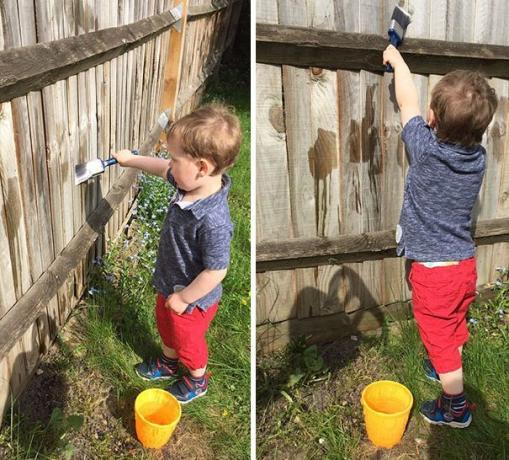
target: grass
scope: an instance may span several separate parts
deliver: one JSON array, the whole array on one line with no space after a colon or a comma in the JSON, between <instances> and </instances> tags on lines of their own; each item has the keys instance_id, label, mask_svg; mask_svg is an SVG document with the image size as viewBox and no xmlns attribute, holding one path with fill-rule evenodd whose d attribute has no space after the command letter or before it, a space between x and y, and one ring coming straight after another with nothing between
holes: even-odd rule
<instances>
[{"instance_id":1,"label":"grass","mask_svg":"<svg viewBox=\"0 0 509 460\"><path fill-rule=\"evenodd\" d=\"M477 405L471 427L464 430L428 426L417 412L423 401L436 398L440 392L440 386L426 379L422 371L422 360L425 353L413 320L397 322L385 328L385 333L355 341L349 339L315 349L307 346L304 340L297 341L281 353L259 360L257 376L258 399L257 410L258 443L257 458L309 458L346 459L369 458L496 459L509 458L509 310L509 284L506 272L501 271L501 278L493 288L492 300L472 305L469 316L471 337L464 351L465 386L467 397ZM389 379L401 382L411 390L415 401L405 435L401 443L391 450L377 449L367 440L360 403L360 393L367 384L380 379ZM315 357L308 364L303 357L306 353Z\"/></svg>"},{"instance_id":2,"label":"grass","mask_svg":"<svg viewBox=\"0 0 509 460\"><path fill-rule=\"evenodd\" d=\"M154 319L155 294L151 282L160 230L167 206L171 187L158 178L142 175L140 181L140 191L135 216L126 235L114 244L95 269L84 304L76 311L74 325L66 336L59 337L56 350L40 378L44 379L59 378L60 392L49 397L56 403L48 403L45 417L28 417L30 401L18 401L0 434L0 458L58 458L75 455L80 458L161 458L156 454L144 449L134 440L133 403L138 391L151 386L165 386L142 381L134 374L133 365L144 358L160 353L159 340ZM250 378L249 326L250 322L250 198L250 124L249 89L244 75L223 69L209 89L205 100L220 100L234 107L241 121L244 137L238 162L230 172L233 182L229 199L231 215L235 226L229 271L223 284L224 292L221 304L208 336L210 352L209 370L212 374L208 395L184 407L182 419L167 449L168 455L210 458L249 458Z\"/></svg>"}]
</instances>

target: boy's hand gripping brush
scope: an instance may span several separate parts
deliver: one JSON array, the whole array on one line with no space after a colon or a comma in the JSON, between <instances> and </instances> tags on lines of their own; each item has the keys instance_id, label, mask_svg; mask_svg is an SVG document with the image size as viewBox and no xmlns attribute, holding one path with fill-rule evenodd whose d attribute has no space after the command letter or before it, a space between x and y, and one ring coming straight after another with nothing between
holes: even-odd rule
<instances>
[{"instance_id":1,"label":"boy's hand gripping brush","mask_svg":"<svg viewBox=\"0 0 509 460\"><path fill-rule=\"evenodd\" d=\"M85 182L91 178L103 173L107 167L111 166L118 163L118 162L115 158L111 158L104 160L98 158L98 159L91 160L83 164L75 165L75 186ZM132 150L131 153L138 155L140 151L136 150Z\"/></svg>"},{"instance_id":2,"label":"boy's hand gripping brush","mask_svg":"<svg viewBox=\"0 0 509 460\"><path fill-rule=\"evenodd\" d=\"M393 11L388 31L389 41L394 47L398 48L403 41L406 30L411 21L411 15L401 7L396 6ZM393 71L391 64L386 64L386 71L391 72Z\"/></svg>"}]
</instances>

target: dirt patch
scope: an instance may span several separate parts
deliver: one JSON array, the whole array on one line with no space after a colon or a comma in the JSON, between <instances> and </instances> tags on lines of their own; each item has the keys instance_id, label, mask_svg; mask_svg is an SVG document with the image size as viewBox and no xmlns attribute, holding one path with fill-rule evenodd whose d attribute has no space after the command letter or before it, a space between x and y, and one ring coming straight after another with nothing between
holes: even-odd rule
<instances>
[{"instance_id":1,"label":"dirt patch","mask_svg":"<svg viewBox=\"0 0 509 460\"><path fill-rule=\"evenodd\" d=\"M328 377L316 383L305 384L296 389L283 389L292 401L285 397L276 396L270 401L265 401L265 406L257 408L258 418L258 443L261 447L261 458L294 459L332 456L335 451L339 458L345 454L336 450L342 440L338 432L346 433L344 438L345 446L341 446L352 460L363 459L429 459L429 447L426 440L429 436L429 429L420 422L415 414L411 418L401 443L392 449L377 448L367 439L360 400L362 391L367 384L387 377L387 371L384 367L381 352L375 347L362 346L362 338L354 338L333 342L319 347L320 353L330 370Z\"/></svg>"},{"instance_id":2,"label":"dirt patch","mask_svg":"<svg viewBox=\"0 0 509 460\"><path fill-rule=\"evenodd\" d=\"M199 426L190 418L183 416L168 445L159 450L145 449L136 438L134 422L134 401L138 392L135 388L131 393L119 397L115 388L108 384L100 373L88 366L85 360L81 359L85 352L80 345L80 313L77 309L78 314L72 318L61 332L61 342L53 345L48 353L41 361L36 372L16 404L16 412L20 414L18 430L22 433L37 433L30 447L27 440L26 449L44 450L48 455L60 457L66 445L72 445L72 459L96 458L170 459L177 458L200 458L207 459L218 458L211 450L209 441L212 435L203 426ZM61 431L52 432L46 429L55 409L61 410L64 417L79 415L85 417L80 430L66 432L65 436L60 440ZM0 458L9 458L10 451L2 446L0 450Z\"/></svg>"}]
</instances>

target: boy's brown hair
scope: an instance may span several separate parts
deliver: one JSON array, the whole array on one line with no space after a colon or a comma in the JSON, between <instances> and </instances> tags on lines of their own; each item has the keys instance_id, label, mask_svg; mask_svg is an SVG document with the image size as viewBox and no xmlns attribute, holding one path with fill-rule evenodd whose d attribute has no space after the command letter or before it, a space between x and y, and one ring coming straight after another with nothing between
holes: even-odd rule
<instances>
[{"instance_id":1,"label":"boy's brown hair","mask_svg":"<svg viewBox=\"0 0 509 460\"><path fill-rule=\"evenodd\" d=\"M216 175L233 166L240 149L242 134L239 119L227 106L217 103L212 103L203 106L173 123L168 132L167 137L174 136L179 140L185 153L196 159L204 158L212 162L215 166L212 175Z\"/></svg>"},{"instance_id":2,"label":"boy's brown hair","mask_svg":"<svg viewBox=\"0 0 509 460\"><path fill-rule=\"evenodd\" d=\"M462 70L458 70L446 74L433 88L430 107L433 111L435 116L437 137L442 141L462 145L466 147L471 147L481 142L483 134L491 121L497 107L497 98L494 89L490 87L485 78L478 72Z\"/></svg>"}]
</instances>

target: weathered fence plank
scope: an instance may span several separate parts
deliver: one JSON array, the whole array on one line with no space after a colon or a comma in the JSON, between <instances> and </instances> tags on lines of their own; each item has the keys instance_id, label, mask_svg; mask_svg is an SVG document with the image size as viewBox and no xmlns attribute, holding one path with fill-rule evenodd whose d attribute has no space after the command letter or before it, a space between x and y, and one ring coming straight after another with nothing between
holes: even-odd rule
<instances>
[{"instance_id":1,"label":"weathered fence plank","mask_svg":"<svg viewBox=\"0 0 509 460\"><path fill-rule=\"evenodd\" d=\"M73 75L110 60L150 40L170 27L177 22L170 11L141 20L133 24L111 28L54 41L50 44L38 44L21 49L12 49L3 51L0 55L0 103L34 90L40 89L69 76Z\"/></svg>"},{"instance_id":2,"label":"weathered fence plank","mask_svg":"<svg viewBox=\"0 0 509 460\"><path fill-rule=\"evenodd\" d=\"M257 42L256 46L257 62L268 64L280 64L309 67L352 70L364 70L381 73L385 71L382 62L382 52L387 46L387 39L380 35L335 32L323 30L257 23ZM450 71L458 69L478 70L491 77L509 78L509 46L480 44L475 46L471 44L428 39L424 40L407 38L400 49L411 71L415 73L442 75Z\"/></svg>"},{"instance_id":3,"label":"weathered fence plank","mask_svg":"<svg viewBox=\"0 0 509 460\"><path fill-rule=\"evenodd\" d=\"M168 48L172 46L169 29L175 21L169 13L170 0L103 2L95 0L57 0L50 2L23 0L7 0L0 3L0 98L17 91L18 98L0 104L0 252L4 264L0 278L0 414L13 396L17 396L36 367L40 355L45 352L85 290L87 276L93 263L109 240L117 237L130 213L135 195L136 171L130 171L120 176L122 168L108 168L104 174L78 187L74 186L73 165L98 157L106 158L117 149L138 147L156 121L163 87L164 65L177 66L183 63L168 62ZM242 2L236 2L195 19L192 24L207 24L199 30L201 43L196 44L203 54L191 57L198 69L207 69L206 78L220 61L234 17ZM162 126L156 124L157 132L141 148L146 154L155 143ZM200 94L188 96L196 104L204 87L205 77L195 89ZM185 37L182 41L184 53L190 53ZM203 66L210 53L213 67ZM40 81L31 84L29 75ZM127 33L129 41L121 43ZM85 50L72 48L83 45Z\"/></svg>"},{"instance_id":4,"label":"weathered fence plank","mask_svg":"<svg viewBox=\"0 0 509 460\"><path fill-rule=\"evenodd\" d=\"M394 227L398 221L408 163L401 139L401 122L394 96L393 75L385 73L381 62L383 49L387 46L386 30L395 4L389 1L361 0L326 1L318 5L307 2L278 2L257 9L257 66L281 66L283 75L310 74L287 88L283 78L283 119L281 140L286 143L288 166L279 173L278 184L287 182L290 189L263 199L263 194L257 190L257 207L267 208L267 218L257 218L257 247L257 288L265 287L274 275L281 281L257 297L259 337L269 334L274 323L289 336L314 334L323 338L318 326L310 329L299 322L327 327L327 319L340 314L353 314L368 307L408 299L410 295L407 282L405 260L395 257ZM508 75L509 46L506 31L494 30L478 41L475 29L481 7L478 2L424 0L413 6L416 11L405 42L401 48L413 72L423 72L414 76L419 95L422 114L426 116L431 90L442 74L459 67L481 68L489 76ZM489 129L499 133L498 137L488 138L489 183L486 188L491 204L475 229L480 283L495 276L494 270L497 265L507 265L509 256L506 252L509 239L505 210L509 193L503 159L494 166L493 156L498 151L507 151L505 131L507 124L507 86L493 78L502 106ZM321 114L313 112L314 95L331 88L325 68L336 70L335 89L326 94L337 103L337 124L328 122L332 136L337 136L339 183L329 200L324 200L326 181L319 182L311 192L292 185L292 171L300 171L299 184L305 184L314 179L311 167L296 169L295 161L302 161L312 146L309 141ZM297 196L298 210L291 204L290 222L286 229L281 221L277 234L267 235L272 225L268 216L270 209L280 209L286 195ZM307 132L299 133L301 157L292 158L291 123ZM270 138L265 133L257 144L258 164L270 163L269 156L265 157ZM337 229L326 217L331 205L335 209L336 199L339 212ZM294 290L297 299L292 307L277 293ZM268 111L258 111L257 124L266 127L270 122ZM257 181L269 184L268 167L258 168ZM331 338L346 334L348 327L338 327ZM288 97L300 97L302 104L285 103ZM329 251L323 248L339 242L346 245ZM329 155L318 155L318 164L324 164ZM309 228L307 235L294 233L296 229ZM498 19L487 23L497 30ZM495 4L486 6L490 16ZM299 17L292 22L283 19ZM379 242L373 246L372 236ZM472 47L472 41L482 42ZM333 181L333 171L327 180Z\"/></svg>"}]
</instances>

